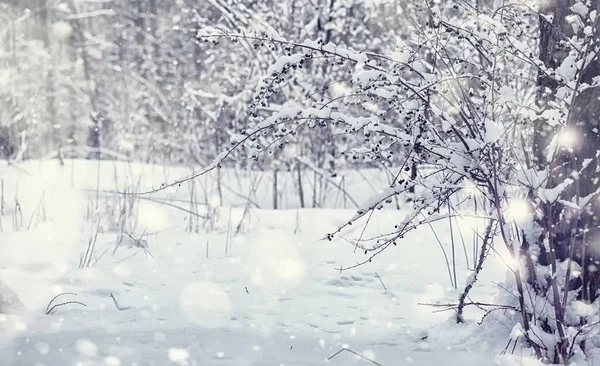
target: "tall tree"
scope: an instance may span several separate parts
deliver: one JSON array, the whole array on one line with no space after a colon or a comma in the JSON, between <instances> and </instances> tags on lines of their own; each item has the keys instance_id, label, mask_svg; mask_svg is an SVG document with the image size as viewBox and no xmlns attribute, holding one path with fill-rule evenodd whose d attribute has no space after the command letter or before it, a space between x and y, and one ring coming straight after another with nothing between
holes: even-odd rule
<instances>
[{"instance_id":1,"label":"tall tree","mask_svg":"<svg viewBox=\"0 0 600 366\"><path fill-rule=\"evenodd\" d=\"M587 304L596 301L600 284L597 267L600 262L600 204L598 197L600 186L597 176L600 151L600 91L597 86L600 69L598 38L600 34L597 17L600 6L600 1L549 0L540 2L540 20L539 57L542 62L538 78L538 104L541 110L540 118L535 122L534 145L534 160L538 170L546 172L547 180L538 193L536 204L542 213L537 220L540 229L538 237L532 239L538 243L541 254L539 261L541 265L555 267L565 266L567 275L562 292L556 278L550 278L548 284L537 284L538 294L546 290L553 294L553 301L562 304L556 307L556 329L558 336L554 362L567 362L576 339L570 338L568 329L576 325L568 316L569 307L567 298L570 291ZM576 266L581 268L581 274L569 279L569 274ZM585 351L585 340L579 345ZM551 191L554 195L550 198L545 195Z\"/></svg>"}]
</instances>

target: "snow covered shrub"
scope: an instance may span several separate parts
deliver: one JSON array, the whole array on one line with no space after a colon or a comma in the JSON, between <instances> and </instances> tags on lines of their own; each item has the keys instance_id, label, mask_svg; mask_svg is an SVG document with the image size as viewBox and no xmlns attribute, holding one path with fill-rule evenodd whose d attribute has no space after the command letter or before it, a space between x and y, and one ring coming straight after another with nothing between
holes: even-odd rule
<instances>
[{"instance_id":1,"label":"snow covered shrub","mask_svg":"<svg viewBox=\"0 0 600 366\"><path fill-rule=\"evenodd\" d=\"M451 205L451 197L461 197L465 189L476 189L485 202L487 226L482 235L479 261L457 303L457 322L463 322L462 314L468 294L481 270L494 239L504 244L517 265L511 270L509 303L500 305L519 314L519 331L539 360L566 364L590 351L589 330L599 311L589 305L597 301L597 260L594 230L598 227L598 197L597 159L600 154L600 134L596 125L600 111L598 84L600 73L597 16L600 0L582 1L544 1L539 7L508 1L483 6L471 1L417 5L407 10L413 25L424 19L427 26L413 26L394 52L380 53L354 44L344 45L322 40L289 40L271 28L255 30L206 29L199 31L198 38L218 44L219 40L251 42L255 47L282 54L268 69L256 88L249 112L249 123L231 138L231 147L216 158L209 171L241 152L257 160L296 141L300 134L319 135L324 127L336 132L331 136L347 146L346 156L366 162L397 161L397 178L379 194L363 204L348 222L327 235L328 240L392 202L393 198L417 187L410 212L389 234L354 242L365 254L364 264L397 243L410 231L419 226L458 215ZM338 95L321 93L319 98L278 104L280 92L297 80L303 69L317 69L326 63L344 69L347 76L338 80L347 89ZM413 166L432 166L432 174L406 174ZM329 89L317 78L311 84L316 92Z\"/></svg>"}]
</instances>

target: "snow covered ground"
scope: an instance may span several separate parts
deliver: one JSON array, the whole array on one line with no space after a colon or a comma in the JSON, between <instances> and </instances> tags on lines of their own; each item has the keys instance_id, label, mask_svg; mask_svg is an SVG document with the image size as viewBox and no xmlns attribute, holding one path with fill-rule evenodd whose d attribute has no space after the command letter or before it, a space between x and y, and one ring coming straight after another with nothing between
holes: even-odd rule
<instances>
[{"instance_id":1,"label":"snow covered ground","mask_svg":"<svg viewBox=\"0 0 600 366\"><path fill-rule=\"evenodd\" d=\"M142 191L185 174L182 170L104 162L97 180L98 163L48 161L1 168L5 201L0 244L0 279L15 289L27 307L15 314L0 314L0 365L453 365L537 365L526 350L516 350L512 356L499 356L507 342L511 328L496 319L477 327L482 313L476 309L467 311L468 325L454 325L451 312L432 312L436 309L418 304L456 302L458 291L451 288L441 247L428 227L415 232L372 262L342 273L336 269L365 259L343 237L331 242L319 240L327 233L348 219L355 210L331 208L344 206L341 200L328 202L330 208L274 210L253 207L244 215L251 177L226 193L224 207L190 206L190 189L184 186L145 197L162 200L138 199L127 234L115 251L121 232L114 227L119 195L111 193L133 185ZM495 284L504 281L506 268L500 259L492 257L471 296L480 301L492 301L501 289ZM402 210L381 210L366 230L369 235L389 231L403 216ZM354 176L354 184L345 185L361 201L373 192L368 186L380 184L374 179L361 181ZM462 245L456 257L459 290L468 275ZM211 218L198 220L198 232L187 230L191 215L173 205ZM95 246L89 268L78 268L93 238ZM449 251L448 227L442 223L434 227L443 243ZM252 196L258 206L269 207L267 189ZM206 177L202 196L214 200L215 186ZM45 315L50 299L65 292L53 303L78 302L56 307L51 315ZM293 207L294 188L283 192L285 207ZM362 228L357 227L347 237L359 236ZM326 360L344 347L363 356L344 351Z\"/></svg>"}]
</instances>

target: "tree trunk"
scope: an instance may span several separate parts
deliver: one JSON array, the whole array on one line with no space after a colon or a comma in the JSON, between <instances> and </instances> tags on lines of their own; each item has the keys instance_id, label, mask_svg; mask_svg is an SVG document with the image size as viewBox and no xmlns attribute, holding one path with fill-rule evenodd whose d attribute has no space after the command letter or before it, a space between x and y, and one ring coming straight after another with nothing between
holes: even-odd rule
<instances>
[{"instance_id":1,"label":"tree trunk","mask_svg":"<svg viewBox=\"0 0 600 366\"><path fill-rule=\"evenodd\" d=\"M50 14L50 1L44 0L40 6L40 18L42 25L42 29L41 34L44 47L49 57L48 61L44 97L46 105L46 117L47 122L50 126L52 133L53 141L48 141L48 150L52 150L57 146L61 146L61 132L59 126L57 125L56 100L55 96L56 92L55 83L55 70L53 49L50 37L52 30L52 20Z\"/></svg>"},{"instance_id":2,"label":"tree trunk","mask_svg":"<svg viewBox=\"0 0 600 366\"><path fill-rule=\"evenodd\" d=\"M545 297L554 308L555 316L553 320L544 319L542 315L535 313L543 329L557 338L557 343L553 350L547 350L554 363L567 363L573 352L573 344L577 341L569 337L569 328L586 324L585 317L574 324L566 315L572 301L569 292L574 291L579 299L588 302L593 302L597 296L597 272L595 264L600 260L599 204L597 199L592 199L590 204L583 206L584 198L592 196L600 186L596 171L600 141L598 120L600 112L600 90L596 88L583 88L582 85L593 85L596 77L600 76L600 64L595 54L598 50L594 40L600 33L597 28L597 19L593 25L588 16L577 16L571 8L576 0L540 0L540 27L539 58L546 68L538 73L538 88L537 102L543 117L535 121L532 160L538 171L548 171L548 179L542 187L531 187L540 190L559 192L556 198L538 193L536 203L541 214L537 219L538 230L536 247L540 252L534 255L526 238L522 242L521 251L529 276L525 279L539 297ZM548 270L547 283L541 283L536 275L534 261ZM591 28L591 34L574 27L574 16ZM581 274L571 276L572 261L581 265ZM600 10L600 0L591 0L589 10ZM577 62L582 60L592 60L580 70ZM566 268L566 275L560 275L565 284L564 288L559 282L559 274ZM585 352L585 341L578 339L579 347Z\"/></svg>"},{"instance_id":3,"label":"tree trunk","mask_svg":"<svg viewBox=\"0 0 600 366\"><path fill-rule=\"evenodd\" d=\"M597 152L600 145L599 125L600 107L600 89L596 88L580 89L583 84L593 85L593 79L600 75L600 63L596 57L573 81L575 95L569 96L564 128L551 125L548 120L540 118L535 124L534 147L534 160L540 170L548 167L550 172L546 188L554 188L570 179L574 182L560 193L559 199L576 203L581 199L595 193L600 186L597 177ZM598 200L594 200L585 209L581 211L557 202L549 202L544 209L549 224L545 224L550 241L550 248L554 247L559 262L573 256L581 263L590 260L600 260L600 242L595 240L600 222ZM574 4L573 0L541 1L540 32L539 56L541 60L548 69L555 69L560 67L569 54L569 49L561 43L565 38L574 36L572 25L566 20L572 13L570 7ZM556 93L561 86L556 79L540 71L538 79L539 92L538 103L542 110L547 110L557 103ZM586 57L596 52L592 45L584 42L579 57ZM556 141L559 145L548 160L548 148L557 134L561 137ZM600 10L600 1L592 0L590 10ZM586 242L582 242L584 229L591 230L592 234L588 234ZM582 251L588 252L589 258L581 258ZM592 24L596 37L600 36L596 26ZM548 20L547 14L553 14L552 24ZM591 301L596 298L593 288ZM584 266L585 273L588 266Z\"/></svg>"}]
</instances>

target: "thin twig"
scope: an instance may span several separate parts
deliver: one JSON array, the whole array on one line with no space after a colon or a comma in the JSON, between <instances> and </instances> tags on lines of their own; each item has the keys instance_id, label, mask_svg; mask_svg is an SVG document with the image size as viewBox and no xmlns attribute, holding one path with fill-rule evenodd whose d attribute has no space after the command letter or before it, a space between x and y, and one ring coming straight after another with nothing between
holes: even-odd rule
<instances>
[{"instance_id":1,"label":"thin twig","mask_svg":"<svg viewBox=\"0 0 600 366\"><path fill-rule=\"evenodd\" d=\"M66 302L57 304L51 307L46 314L47 315L51 315L55 313L57 308L63 306L71 304L77 304L85 307L88 306L84 303L79 301L68 301Z\"/></svg>"},{"instance_id":2,"label":"thin twig","mask_svg":"<svg viewBox=\"0 0 600 366\"><path fill-rule=\"evenodd\" d=\"M343 348L338 351L326 359L328 361L332 360L335 357L341 353L345 351L349 352L361 358L374 364L379 366L383 366L382 364L377 362L362 355L350 349L347 348Z\"/></svg>"},{"instance_id":3,"label":"thin twig","mask_svg":"<svg viewBox=\"0 0 600 366\"><path fill-rule=\"evenodd\" d=\"M48 314L51 306L54 301L59 297L66 295L72 295L77 296L77 294L75 293L70 292L66 292L57 295L51 299L47 306L46 310L46 314Z\"/></svg>"},{"instance_id":4,"label":"thin twig","mask_svg":"<svg viewBox=\"0 0 600 366\"><path fill-rule=\"evenodd\" d=\"M387 289L381 278L378 274L379 273L375 272L375 276L379 281L382 285L385 291L387 291Z\"/></svg>"},{"instance_id":5,"label":"thin twig","mask_svg":"<svg viewBox=\"0 0 600 366\"><path fill-rule=\"evenodd\" d=\"M116 299L112 293L110 293L110 297L111 297L116 308L120 311L124 311L129 309L131 308L127 306L123 307L119 305Z\"/></svg>"}]
</instances>

